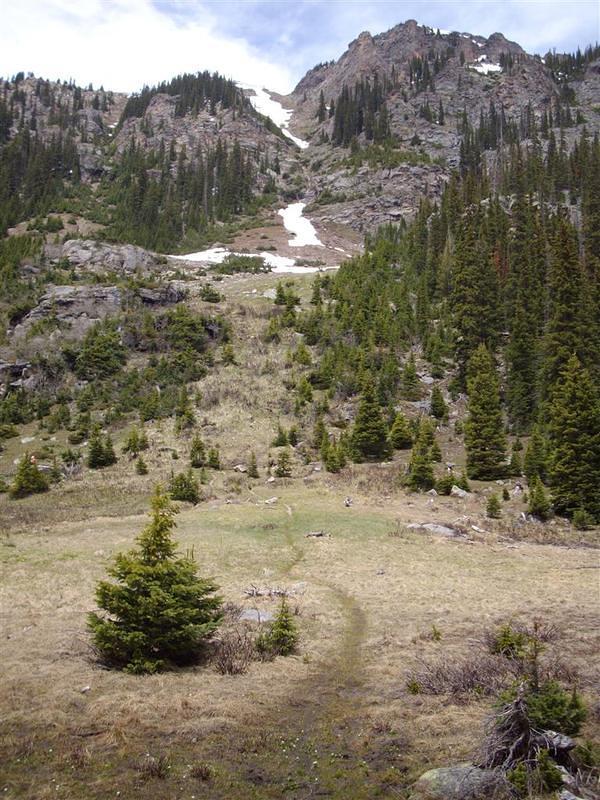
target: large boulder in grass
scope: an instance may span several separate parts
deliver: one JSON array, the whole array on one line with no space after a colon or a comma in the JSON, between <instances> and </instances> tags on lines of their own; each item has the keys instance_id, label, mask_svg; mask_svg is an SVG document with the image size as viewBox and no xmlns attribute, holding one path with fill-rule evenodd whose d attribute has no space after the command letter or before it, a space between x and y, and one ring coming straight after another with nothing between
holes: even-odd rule
<instances>
[{"instance_id":1,"label":"large boulder in grass","mask_svg":"<svg viewBox=\"0 0 600 800\"><path fill-rule=\"evenodd\" d=\"M496 771L483 769L470 765L461 765L452 767L433 769L423 774L414 785L409 800L501 800L511 797L510 789L503 778Z\"/></svg>"}]
</instances>

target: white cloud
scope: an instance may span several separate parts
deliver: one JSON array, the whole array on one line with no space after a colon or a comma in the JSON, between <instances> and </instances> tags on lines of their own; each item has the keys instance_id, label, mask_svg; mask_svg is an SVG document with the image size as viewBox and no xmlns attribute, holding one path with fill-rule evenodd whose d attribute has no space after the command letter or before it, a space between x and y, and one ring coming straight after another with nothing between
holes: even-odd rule
<instances>
[{"instance_id":1,"label":"white cloud","mask_svg":"<svg viewBox=\"0 0 600 800\"><path fill-rule=\"evenodd\" d=\"M293 79L288 67L272 63L241 38L227 37L217 31L215 18L207 11L187 20L183 17L175 20L155 9L148 0L50 0L13 0L3 9L0 33L0 75L9 76L21 70L47 78L74 79L81 85L93 84L117 91L137 91L145 84L153 84L182 72L194 72L208 69L245 82L265 86L284 93L292 89Z\"/></svg>"}]
</instances>

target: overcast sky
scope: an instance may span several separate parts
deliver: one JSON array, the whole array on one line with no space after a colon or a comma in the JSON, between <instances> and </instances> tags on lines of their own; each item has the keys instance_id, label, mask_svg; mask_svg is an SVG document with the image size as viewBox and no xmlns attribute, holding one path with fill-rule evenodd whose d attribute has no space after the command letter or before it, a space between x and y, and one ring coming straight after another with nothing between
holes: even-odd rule
<instances>
[{"instance_id":1,"label":"overcast sky","mask_svg":"<svg viewBox=\"0 0 600 800\"><path fill-rule=\"evenodd\" d=\"M596 0L436 0L240 0L6 0L0 19L0 75L10 76L21 70L52 79L74 78L80 85L92 84L120 91L134 91L184 71L215 70L241 81L283 92L289 92L306 71L317 62L338 58L352 39L365 29L377 34L409 18L432 27L484 35L500 31L530 52L569 51L600 40L600 3Z\"/></svg>"}]
</instances>

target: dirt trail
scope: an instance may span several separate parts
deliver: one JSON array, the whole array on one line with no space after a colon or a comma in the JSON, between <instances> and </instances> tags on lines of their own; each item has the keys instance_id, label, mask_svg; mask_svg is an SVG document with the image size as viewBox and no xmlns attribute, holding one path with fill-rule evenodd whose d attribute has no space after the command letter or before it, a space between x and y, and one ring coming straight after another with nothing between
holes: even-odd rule
<instances>
[{"instance_id":1,"label":"dirt trail","mask_svg":"<svg viewBox=\"0 0 600 800\"><path fill-rule=\"evenodd\" d=\"M278 729L285 732L278 758L271 752L262 768L269 775L266 782L279 785L279 791L285 790L285 797L295 799L317 797L361 798L369 796L367 786L363 791L358 784L360 755L356 752L356 735L364 681L364 643L367 625L365 613L355 598L332 581L317 581L312 582L327 590L332 602L341 608L343 619L343 626L335 648L326 658L314 665L306 679L300 683L287 701L288 709L279 709ZM287 523L282 531L293 556L284 568L284 574L290 578L305 558L305 549ZM293 510L286 505L287 516L293 520Z\"/></svg>"}]
</instances>

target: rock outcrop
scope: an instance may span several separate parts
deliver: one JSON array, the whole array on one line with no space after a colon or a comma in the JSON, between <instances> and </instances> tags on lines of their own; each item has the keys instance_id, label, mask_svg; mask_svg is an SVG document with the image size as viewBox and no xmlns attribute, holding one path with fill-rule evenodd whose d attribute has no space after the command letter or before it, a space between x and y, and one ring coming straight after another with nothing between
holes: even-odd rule
<instances>
[{"instance_id":1,"label":"rock outcrop","mask_svg":"<svg viewBox=\"0 0 600 800\"><path fill-rule=\"evenodd\" d=\"M496 772L479 768L474 766L468 765L434 769L423 774L413 787L410 796L410 800L487 800L508 800L512 795L504 780Z\"/></svg>"},{"instance_id":2,"label":"rock outcrop","mask_svg":"<svg viewBox=\"0 0 600 800\"><path fill-rule=\"evenodd\" d=\"M58 247L50 245L47 249L48 254L56 259L67 259L70 267L90 273L97 274L115 273L121 275L129 275L138 274L147 275L163 269L166 262L165 258L133 245L118 245L108 244L89 239L71 239Z\"/></svg>"},{"instance_id":3,"label":"rock outcrop","mask_svg":"<svg viewBox=\"0 0 600 800\"><path fill-rule=\"evenodd\" d=\"M186 291L183 285L173 282L154 288L140 288L133 291L114 286L62 286L49 286L37 306L28 313L15 328L11 335L13 340L23 339L38 335L39 323L48 322L52 330L44 331L43 335L53 340L66 335L71 339L80 339L94 323L107 317L117 315L121 310L125 300L152 306L176 303L185 298Z\"/></svg>"},{"instance_id":4,"label":"rock outcrop","mask_svg":"<svg viewBox=\"0 0 600 800\"><path fill-rule=\"evenodd\" d=\"M441 32L409 20L379 35L362 32L339 59L310 69L283 103L295 109L290 124L293 130L312 143L305 157L310 158L309 197L317 202L310 211L320 221L349 225L362 232L415 214L421 196L436 202L452 169L459 165L462 136L458 134L465 116L474 128L479 124L481 114L487 114L493 102L496 112L519 124L525 111L533 113L539 122L544 112L552 110L569 95L581 116L573 127L555 128L556 139L563 135L569 148L585 127L591 133L600 131L600 61L590 63L582 76L567 82L545 65L543 58L529 54L498 32L486 37L460 32ZM368 80L373 84L375 74L385 87L385 99L394 149L404 153L405 161L389 168L367 156L362 163L347 158L348 150L328 144L334 132L335 115L318 123L317 113L321 91L328 108L346 86L352 90L357 81ZM425 87L415 85L414 72L416 60L427 64L432 78ZM358 144L366 145L364 134L358 135Z\"/></svg>"}]
</instances>

